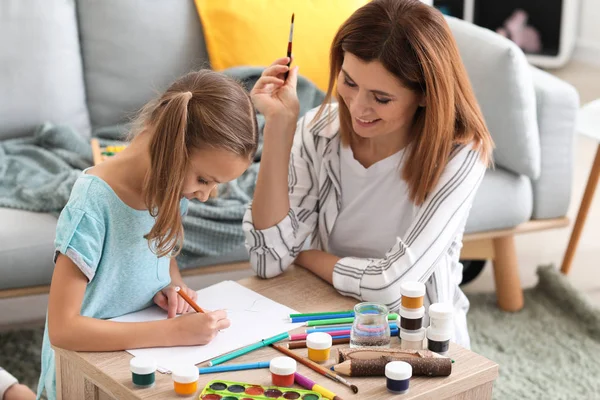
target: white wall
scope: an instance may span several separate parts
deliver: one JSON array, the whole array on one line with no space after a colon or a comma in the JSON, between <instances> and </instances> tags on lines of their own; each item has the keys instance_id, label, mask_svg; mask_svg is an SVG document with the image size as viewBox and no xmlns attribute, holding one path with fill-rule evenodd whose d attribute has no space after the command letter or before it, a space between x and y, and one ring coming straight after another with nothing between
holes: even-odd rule
<instances>
[{"instance_id":1,"label":"white wall","mask_svg":"<svg viewBox=\"0 0 600 400\"><path fill-rule=\"evenodd\" d=\"M600 0L581 0L580 11L579 30L574 57L581 60L600 64Z\"/></svg>"}]
</instances>

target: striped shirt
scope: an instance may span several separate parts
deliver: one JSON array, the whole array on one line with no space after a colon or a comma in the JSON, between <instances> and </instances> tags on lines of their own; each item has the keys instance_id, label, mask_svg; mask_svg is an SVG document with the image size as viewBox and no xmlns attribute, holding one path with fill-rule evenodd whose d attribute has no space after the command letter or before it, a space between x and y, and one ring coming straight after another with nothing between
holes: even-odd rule
<instances>
[{"instance_id":1,"label":"striped shirt","mask_svg":"<svg viewBox=\"0 0 600 400\"><path fill-rule=\"evenodd\" d=\"M455 309L455 330L453 340L464 347L470 348L466 319L469 301L459 287L462 277L462 266L459 261L463 232L474 197L486 170L479 153L470 146L456 146L452 151L448 162L435 187L420 206L413 205L406 218L412 218L404 235L396 238L395 243L381 258L367 258L349 257L341 258L334 268L333 285L339 293L361 300L382 303L395 312L400 306L400 284L404 281L420 281L426 285L425 306L438 302L452 303ZM342 206L342 194L340 180L340 143L337 105L331 105L318 121L312 122L317 109L309 111L298 123L292 148L288 177L290 208L285 218L276 225L263 230L254 229L250 207L245 214L243 225L252 267L259 277L270 278L284 272L304 247L306 239L310 236L310 248L329 252L329 238ZM426 316L424 323L429 324Z\"/></svg>"}]
</instances>

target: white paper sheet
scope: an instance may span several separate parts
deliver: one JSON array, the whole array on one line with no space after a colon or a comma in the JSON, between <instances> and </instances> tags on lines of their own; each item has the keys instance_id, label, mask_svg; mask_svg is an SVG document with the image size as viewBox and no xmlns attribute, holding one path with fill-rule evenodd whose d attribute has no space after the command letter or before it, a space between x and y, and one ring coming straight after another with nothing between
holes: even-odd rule
<instances>
[{"instance_id":1,"label":"white paper sheet","mask_svg":"<svg viewBox=\"0 0 600 400\"><path fill-rule=\"evenodd\" d=\"M203 346L189 346L162 348L152 348L127 350L131 355L149 357L155 359L161 372L170 372L176 365L197 364L259 341L293 329L302 326L302 323L289 323L289 314L296 313L296 311L263 296L233 281L225 281L198 291L198 305L206 310L226 309L232 326L218 334L216 338L208 344ZM167 315L165 311L155 306L150 308L116 318L112 321L129 322L142 322L166 319Z\"/></svg>"}]
</instances>

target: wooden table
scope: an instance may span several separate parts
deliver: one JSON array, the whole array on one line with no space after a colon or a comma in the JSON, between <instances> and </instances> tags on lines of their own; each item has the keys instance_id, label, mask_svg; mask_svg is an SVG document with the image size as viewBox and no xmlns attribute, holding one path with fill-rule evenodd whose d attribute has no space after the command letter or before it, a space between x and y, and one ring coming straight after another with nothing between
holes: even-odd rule
<instances>
[{"instance_id":1,"label":"wooden table","mask_svg":"<svg viewBox=\"0 0 600 400\"><path fill-rule=\"evenodd\" d=\"M492 385L498 374L498 364L452 343L449 354L455 361L452 374L448 377L425 378L412 377L408 394L393 396L385 389L385 377L358 378L349 376L348 380L359 387L359 393L355 395L346 387L314 372L303 365L297 366L299 372L332 391L344 399L446 399L465 400L469 399L484 400L492 398ZM126 352L83 353L56 349L57 396L59 400L150 399L182 399L174 393L171 376L157 373L155 386L147 389L133 389L129 369L130 354ZM291 267L285 274L267 281L253 277L238 281L242 285L301 312L322 311L352 308L357 301L340 295L330 286L304 269ZM219 379L270 385L270 374L267 369L200 375L198 394L208 381ZM234 360L233 363L256 361L267 361L281 354L271 348L264 348ZM393 337L392 346L399 346L399 339ZM295 351L306 357L306 349ZM332 365L337 352L332 350ZM196 395L189 399L198 399Z\"/></svg>"}]
</instances>

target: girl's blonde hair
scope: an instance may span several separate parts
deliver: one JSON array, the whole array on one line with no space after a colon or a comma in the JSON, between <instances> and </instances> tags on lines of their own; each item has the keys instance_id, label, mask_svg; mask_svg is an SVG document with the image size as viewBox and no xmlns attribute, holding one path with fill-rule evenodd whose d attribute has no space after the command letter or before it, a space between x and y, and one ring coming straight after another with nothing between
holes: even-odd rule
<instances>
[{"instance_id":1,"label":"girl's blonde hair","mask_svg":"<svg viewBox=\"0 0 600 400\"><path fill-rule=\"evenodd\" d=\"M158 98L148 104L142 109L135 122L134 135L143 131L151 133L150 152L151 165L144 184L146 205L152 216L156 218L155 224L146 237L159 257L171 254L175 255L181 251L184 235L180 209L181 195L191 150L211 148L227 150L251 161L257 150L259 135L256 115L249 95L238 82L222 74L209 70L201 70L189 73L176 81Z\"/></svg>"},{"instance_id":2,"label":"girl's blonde hair","mask_svg":"<svg viewBox=\"0 0 600 400\"><path fill-rule=\"evenodd\" d=\"M454 145L475 143L483 162L487 165L491 164L493 143L472 89L452 34L442 14L434 8L423 3L419 0L374 0L359 9L345 21L336 34L330 52L330 76L327 96L314 121L318 119L331 100L336 80L342 67L345 52L349 52L365 62L378 61L406 87L425 97L425 107L419 107L414 117L411 150L401 176L408 183L410 199L417 205L422 204L437 183L447 163ZM353 133L351 117L347 106L341 97L337 96L339 104L340 132L342 143L347 146Z\"/></svg>"}]
</instances>

